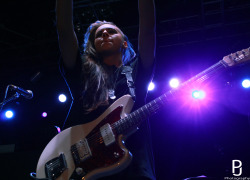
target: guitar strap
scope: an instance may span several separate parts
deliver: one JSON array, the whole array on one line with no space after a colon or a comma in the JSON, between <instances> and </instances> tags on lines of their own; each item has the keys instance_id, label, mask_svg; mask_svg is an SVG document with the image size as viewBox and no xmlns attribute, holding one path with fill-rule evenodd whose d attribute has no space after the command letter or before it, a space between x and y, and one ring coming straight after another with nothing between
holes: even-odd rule
<instances>
[{"instance_id":1,"label":"guitar strap","mask_svg":"<svg viewBox=\"0 0 250 180\"><path fill-rule=\"evenodd\" d=\"M125 74L127 80L127 84L129 89L130 94L132 97L135 102L136 97L135 92L135 87L132 75L132 71L133 69L129 66L123 66L123 68L121 74Z\"/></svg>"}]
</instances>

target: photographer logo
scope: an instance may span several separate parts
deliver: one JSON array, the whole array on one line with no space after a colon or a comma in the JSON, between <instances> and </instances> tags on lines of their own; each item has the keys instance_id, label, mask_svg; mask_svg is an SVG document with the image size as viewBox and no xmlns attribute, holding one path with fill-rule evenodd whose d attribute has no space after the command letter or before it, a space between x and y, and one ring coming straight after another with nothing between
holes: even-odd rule
<instances>
[{"instance_id":1,"label":"photographer logo","mask_svg":"<svg viewBox=\"0 0 250 180\"><path fill-rule=\"evenodd\" d=\"M241 160L232 160L232 171L233 177L224 177L224 180L250 180L250 177L238 177L242 175L243 169L243 164Z\"/></svg>"},{"instance_id":2,"label":"photographer logo","mask_svg":"<svg viewBox=\"0 0 250 180\"><path fill-rule=\"evenodd\" d=\"M232 172L234 176L240 176L242 173L242 162L239 160L232 160Z\"/></svg>"}]
</instances>

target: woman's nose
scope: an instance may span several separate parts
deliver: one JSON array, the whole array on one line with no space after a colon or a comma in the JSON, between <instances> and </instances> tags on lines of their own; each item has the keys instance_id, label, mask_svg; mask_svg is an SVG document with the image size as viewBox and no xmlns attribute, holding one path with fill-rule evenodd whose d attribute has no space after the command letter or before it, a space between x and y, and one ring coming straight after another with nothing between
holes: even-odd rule
<instances>
[{"instance_id":1,"label":"woman's nose","mask_svg":"<svg viewBox=\"0 0 250 180\"><path fill-rule=\"evenodd\" d=\"M106 31L108 30L104 30L102 34L103 37L108 37L109 35L110 34Z\"/></svg>"}]
</instances>

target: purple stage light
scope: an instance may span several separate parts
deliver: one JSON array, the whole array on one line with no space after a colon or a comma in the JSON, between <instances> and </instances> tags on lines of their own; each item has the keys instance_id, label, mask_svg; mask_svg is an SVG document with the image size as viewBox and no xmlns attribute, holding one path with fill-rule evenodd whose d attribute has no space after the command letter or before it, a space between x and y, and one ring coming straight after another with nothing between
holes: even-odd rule
<instances>
[{"instance_id":1,"label":"purple stage light","mask_svg":"<svg viewBox=\"0 0 250 180\"><path fill-rule=\"evenodd\" d=\"M64 94L60 94L58 97L59 101L63 103L66 102L67 98Z\"/></svg>"},{"instance_id":2,"label":"purple stage light","mask_svg":"<svg viewBox=\"0 0 250 180\"><path fill-rule=\"evenodd\" d=\"M250 86L250 80L248 79L246 79L242 81L242 86L245 88L249 88Z\"/></svg>"},{"instance_id":3,"label":"purple stage light","mask_svg":"<svg viewBox=\"0 0 250 180\"><path fill-rule=\"evenodd\" d=\"M190 115L194 115L194 114L198 115L203 111L208 108L211 108L212 103L214 100L213 95L214 97L214 90L210 88L208 84L202 84L204 85L198 84L194 84L190 86L185 86L179 89L176 94L172 94L175 95L177 95L177 100L176 102L178 109L177 111L181 111L184 114L188 116Z\"/></svg>"},{"instance_id":4,"label":"purple stage light","mask_svg":"<svg viewBox=\"0 0 250 180\"><path fill-rule=\"evenodd\" d=\"M178 79L176 78L172 78L169 82L170 87L175 88L177 88L178 87L180 83Z\"/></svg>"},{"instance_id":5,"label":"purple stage light","mask_svg":"<svg viewBox=\"0 0 250 180\"><path fill-rule=\"evenodd\" d=\"M56 126L55 126L59 134L61 131L60 127Z\"/></svg>"},{"instance_id":6,"label":"purple stage light","mask_svg":"<svg viewBox=\"0 0 250 180\"><path fill-rule=\"evenodd\" d=\"M199 97L199 91L198 90L194 90L192 93L192 97L196 99L200 98Z\"/></svg>"},{"instance_id":7,"label":"purple stage light","mask_svg":"<svg viewBox=\"0 0 250 180\"><path fill-rule=\"evenodd\" d=\"M155 88L155 84L152 82L151 81L148 87L148 90L151 91Z\"/></svg>"},{"instance_id":8,"label":"purple stage light","mask_svg":"<svg viewBox=\"0 0 250 180\"><path fill-rule=\"evenodd\" d=\"M42 117L45 117L43 118L47 117L47 113L45 112L43 112L42 115Z\"/></svg>"},{"instance_id":9,"label":"purple stage light","mask_svg":"<svg viewBox=\"0 0 250 180\"><path fill-rule=\"evenodd\" d=\"M195 99L204 99L205 97L205 92L202 90L193 90L192 93L192 97Z\"/></svg>"}]
</instances>

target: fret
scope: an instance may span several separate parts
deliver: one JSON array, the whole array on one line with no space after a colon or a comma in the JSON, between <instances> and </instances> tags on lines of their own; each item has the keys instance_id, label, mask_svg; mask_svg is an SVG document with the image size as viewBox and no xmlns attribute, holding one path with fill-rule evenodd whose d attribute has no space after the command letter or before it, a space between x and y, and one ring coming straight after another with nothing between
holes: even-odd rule
<instances>
[{"instance_id":1,"label":"fret","mask_svg":"<svg viewBox=\"0 0 250 180\"><path fill-rule=\"evenodd\" d=\"M158 98L161 103L162 105L163 103L161 96Z\"/></svg>"},{"instance_id":2,"label":"fret","mask_svg":"<svg viewBox=\"0 0 250 180\"><path fill-rule=\"evenodd\" d=\"M137 111L139 117L143 118L145 115L142 109L143 108L139 108ZM141 111L141 112L140 113L140 111Z\"/></svg>"},{"instance_id":3,"label":"fret","mask_svg":"<svg viewBox=\"0 0 250 180\"><path fill-rule=\"evenodd\" d=\"M115 123L115 127L117 134L121 134L122 132L122 127L119 121Z\"/></svg>"},{"instance_id":4,"label":"fret","mask_svg":"<svg viewBox=\"0 0 250 180\"><path fill-rule=\"evenodd\" d=\"M131 118L130 117L131 127L132 127L136 125L137 123L137 121L135 119Z\"/></svg>"},{"instance_id":5,"label":"fret","mask_svg":"<svg viewBox=\"0 0 250 180\"><path fill-rule=\"evenodd\" d=\"M199 84L210 78L214 73L221 69L226 67L222 64L224 63L220 61L219 62L215 64L209 68L193 77L182 83L179 87L180 88L172 89L159 97L151 101L145 105L130 114L125 118L122 119L115 123L115 127L118 133L120 133L124 132L130 128L137 126L145 119L155 113L169 101L173 98L175 98L175 95L180 92L181 88L191 85L195 84Z\"/></svg>"},{"instance_id":6,"label":"fret","mask_svg":"<svg viewBox=\"0 0 250 180\"><path fill-rule=\"evenodd\" d=\"M162 104L160 105L164 105L164 99L163 101L162 96L161 96L158 98L160 103Z\"/></svg>"},{"instance_id":7,"label":"fret","mask_svg":"<svg viewBox=\"0 0 250 180\"><path fill-rule=\"evenodd\" d=\"M122 132L124 130L123 121L123 119L121 119L120 121L120 125Z\"/></svg>"},{"instance_id":8,"label":"fret","mask_svg":"<svg viewBox=\"0 0 250 180\"><path fill-rule=\"evenodd\" d=\"M137 117L135 114L135 118L137 118L137 120L140 120L141 118L140 114L138 110L136 110L135 113L137 113ZM138 121L137 123L139 123Z\"/></svg>"},{"instance_id":9,"label":"fret","mask_svg":"<svg viewBox=\"0 0 250 180\"><path fill-rule=\"evenodd\" d=\"M127 123L129 127L133 126L133 122L132 119L126 117L125 120Z\"/></svg>"},{"instance_id":10,"label":"fret","mask_svg":"<svg viewBox=\"0 0 250 180\"><path fill-rule=\"evenodd\" d=\"M143 108L147 111L147 115L150 115L150 111L148 107L148 104L145 105L141 108Z\"/></svg>"},{"instance_id":11,"label":"fret","mask_svg":"<svg viewBox=\"0 0 250 180\"><path fill-rule=\"evenodd\" d=\"M135 117L134 113L132 113L129 115L129 119L132 123L132 126L131 127L135 125L136 123L136 119L135 121L136 117L135 119L136 115Z\"/></svg>"},{"instance_id":12,"label":"fret","mask_svg":"<svg viewBox=\"0 0 250 180\"><path fill-rule=\"evenodd\" d=\"M122 125L124 129L127 129L128 128L127 124L129 123L126 123L125 119L121 119L123 125Z\"/></svg>"}]
</instances>

